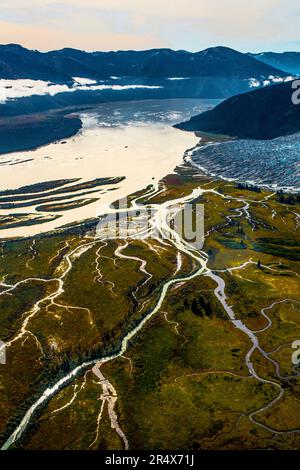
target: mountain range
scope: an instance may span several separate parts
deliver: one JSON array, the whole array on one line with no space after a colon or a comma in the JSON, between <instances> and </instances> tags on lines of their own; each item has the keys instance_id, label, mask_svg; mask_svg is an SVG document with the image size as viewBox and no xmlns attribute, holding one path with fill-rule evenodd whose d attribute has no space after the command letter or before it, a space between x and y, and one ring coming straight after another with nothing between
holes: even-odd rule
<instances>
[{"instance_id":1,"label":"mountain range","mask_svg":"<svg viewBox=\"0 0 300 470\"><path fill-rule=\"evenodd\" d=\"M176 125L175 127L186 130L233 137L255 139L272 139L280 136L292 134L300 131L300 104L293 103L292 96L295 92L290 83L285 83L263 88L229 98L218 105L214 108L199 115L192 117L189 121Z\"/></svg>"},{"instance_id":2,"label":"mountain range","mask_svg":"<svg viewBox=\"0 0 300 470\"><path fill-rule=\"evenodd\" d=\"M140 51L92 52L87 52L68 48L43 53L35 50L29 50L17 44L0 45L0 78L9 79L18 79L22 78L39 79L60 83L72 82L74 76L100 80L108 80L111 76L156 79L179 77L185 78L194 77L221 77L241 79L258 78L266 78L271 75L283 77L287 74L279 68L265 63L255 58L226 47L217 47L209 48L199 52L176 51L169 49L156 49Z\"/></svg>"},{"instance_id":3,"label":"mountain range","mask_svg":"<svg viewBox=\"0 0 300 470\"><path fill-rule=\"evenodd\" d=\"M255 58L226 47L212 47L199 52L176 51L169 49L156 49L140 51L89 52L66 48L58 51L42 52L27 49L17 44L0 45L0 113L0 117L42 112L69 107L92 106L104 101L154 99L192 98L211 99L224 99L234 95L246 92L253 88L285 80L288 73L265 63ZM17 97L1 99L1 93L10 96L15 82L1 82L1 79L11 80L22 79L43 80L46 91L41 95L35 92L35 84L26 85L23 95L18 89ZM57 85L57 90L54 94L46 86L51 83ZM83 86L77 81L89 79Z\"/></svg>"},{"instance_id":4,"label":"mountain range","mask_svg":"<svg viewBox=\"0 0 300 470\"><path fill-rule=\"evenodd\" d=\"M300 52L284 52L282 53L266 52L255 54L250 54L248 55L266 64L280 69L292 74L299 75L300 77Z\"/></svg>"},{"instance_id":5,"label":"mountain range","mask_svg":"<svg viewBox=\"0 0 300 470\"><path fill-rule=\"evenodd\" d=\"M39 135L38 146L54 138L59 139L75 133L81 126L80 120L74 116L69 118L69 114L105 101L183 98L229 99L212 110L180 126L185 129L222 133L240 137L269 138L298 130L299 109L291 108L288 98L290 83L277 86L273 83L286 81L291 73L297 72L299 53L289 53L283 54L263 53L255 55L245 54L226 47L212 47L199 52L176 51L169 49L155 49L143 51L90 52L66 48L58 51L42 52L27 49L17 44L0 45L0 127L3 151L14 150L20 135L25 143L22 149L35 147L37 133ZM44 80L42 84L38 82L13 82L18 79ZM39 87L43 88L43 94L36 92ZM244 93L257 88L253 93Z\"/></svg>"}]
</instances>

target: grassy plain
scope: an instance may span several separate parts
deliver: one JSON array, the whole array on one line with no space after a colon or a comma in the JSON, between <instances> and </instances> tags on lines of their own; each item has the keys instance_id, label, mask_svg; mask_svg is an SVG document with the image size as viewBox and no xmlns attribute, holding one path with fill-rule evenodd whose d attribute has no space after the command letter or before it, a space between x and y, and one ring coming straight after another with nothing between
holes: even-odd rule
<instances>
[{"instance_id":1,"label":"grassy plain","mask_svg":"<svg viewBox=\"0 0 300 470\"><path fill-rule=\"evenodd\" d=\"M234 183L212 180L198 174L188 165L161 181L162 192L148 201L157 204L189 194L199 186L204 190L196 201L205 205L205 240L203 249L208 255L207 267L225 280L225 294L238 319L254 332L265 355L257 348L250 357L254 368L263 381L250 374L245 358L252 345L248 336L234 326L215 294L216 282L204 274L186 282L179 282L170 288L161 308L131 341L125 354L101 366L101 372L117 392L108 399L104 397L103 387L90 367L54 395L36 414L15 447L29 449L123 449L124 441L112 426L108 400L115 399L115 410L120 427L126 435L131 449L250 449L258 448L300 449L300 435L292 431L300 428L299 370L291 362L292 342L300 338L299 305L299 204L283 204L275 193L238 188ZM195 270L194 263L184 254L178 270L177 249L171 244L164 245L152 240L147 243L135 240L125 247L124 241L114 240L104 243L91 237L92 230L80 235L74 233L50 235L28 240L2 242L0 321L3 340L15 339L30 311L38 304L38 309L30 319L21 338L14 341L8 350L8 364L0 368L0 418L3 443L29 406L45 387L86 359L99 358L111 351L117 350L125 333L138 324L155 304L165 281L175 276L179 278ZM141 260L146 261L147 277L141 269ZM131 259L118 257L118 249L122 245L121 252ZM7 285L16 285L12 291L6 295ZM147 196L140 200L147 204ZM281 389L282 397L276 400Z\"/></svg>"}]
</instances>

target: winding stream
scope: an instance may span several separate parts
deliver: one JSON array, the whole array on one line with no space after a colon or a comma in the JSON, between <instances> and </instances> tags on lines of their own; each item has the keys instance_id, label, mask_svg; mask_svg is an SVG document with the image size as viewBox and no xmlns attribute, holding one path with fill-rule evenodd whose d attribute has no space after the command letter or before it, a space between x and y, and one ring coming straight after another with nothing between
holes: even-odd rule
<instances>
[{"instance_id":1,"label":"winding stream","mask_svg":"<svg viewBox=\"0 0 300 470\"><path fill-rule=\"evenodd\" d=\"M37 409L85 370L92 366L94 372L100 380L103 390L102 398L107 400L111 424L123 441L125 450L129 447L128 440L119 425L114 408L117 398L117 392L99 370L102 365L124 355L128 348L130 342L151 318L160 310L171 287L176 284L189 281L199 276L204 275L212 279L216 285L214 292L216 298L222 306L232 324L246 335L252 345L245 358L245 363L249 371L250 376L261 383L268 383L278 390L278 394L271 401L261 408L253 411L248 416L252 422L274 434L280 434L300 432L300 429L290 430L275 430L257 420L256 415L268 409L282 398L284 390L278 382L262 378L255 370L251 358L256 349L276 367L276 371L279 378L279 365L261 348L257 335L259 331L255 332L251 330L238 318L229 304L225 293L226 285L225 280L216 272L211 270L207 267L208 257L202 250L197 251L170 226L169 219L170 213L174 214L174 208L178 210L188 203L193 201L202 194L211 192L226 197L213 189L206 189L196 188L189 195L159 204L150 205L151 198L160 191L158 183L154 183L153 187L147 193L148 200L147 207L154 209L151 217L149 230L160 234L163 238L167 235L168 240L178 252L186 255L195 261L197 265L197 269L189 275L168 280L163 284L156 303L146 316L140 320L137 326L128 332L121 342L118 352L91 361L83 362L45 391L27 411L20 423L11 435L3 445L1 450L6 450L22 436ZM72 256L79 255L91 246L102 241L100 236L84 243L63 257L66 267L61 275L56 279L50 280L58 282L58 287L54 294L49 295L40 302L48 301L53 302L63 290L63 281L72 266ZM126 256L121 253L125 246L117 247L115 254L120 257L132 259L140 262L140 271L149 278L150 273L146 270L146 262L140 258ZM18 339L25 333L28 322L38 309L40 304L36 304L25 321L20 332L12 341ZM248 209L250 204L244 200L235 199L244 204L240 209L235 209L238 215L244 214L249 217ZM138 200L141 196L132 201L132 208L139 207ZM274 304L263 309L261 313L268 319L265 313L266 310L273 308ZM111 213L118 211L118 209L111 209ZM269 319L266 328L271 326ZM7 288L10 292L14 286ZM158 243L163 241L157 237ZM250 263L245 263L241 268Z\"/></svg>"}]
</instances>

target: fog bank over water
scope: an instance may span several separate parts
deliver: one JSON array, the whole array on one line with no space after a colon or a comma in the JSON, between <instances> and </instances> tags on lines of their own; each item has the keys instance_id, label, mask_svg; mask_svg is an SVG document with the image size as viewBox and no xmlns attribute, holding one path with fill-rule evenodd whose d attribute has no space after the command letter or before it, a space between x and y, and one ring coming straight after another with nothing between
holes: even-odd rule
<instances>
[{"instance_id":1,"label":"fog bank over water","mask_svg":"<svg viewBox=\"0 0 300 470\"><path fill-rule=\"evenodd\" d=\"M4 104L8 100L34 96L41 96L48 95L53 96L60 93L82 91L100 91L109 90L116 91L142 89L156 89L163 88L160 86L132 84L125 85L117 84L105 84L101 81L97 81L78 77L74 77L75 82L71 85L63 84L54 84L48 81L39 80L23 79L10 80L6 79L0 79L0 104ZM111 77L113 81L115 78Z\"/></svg>"}]
</instances>

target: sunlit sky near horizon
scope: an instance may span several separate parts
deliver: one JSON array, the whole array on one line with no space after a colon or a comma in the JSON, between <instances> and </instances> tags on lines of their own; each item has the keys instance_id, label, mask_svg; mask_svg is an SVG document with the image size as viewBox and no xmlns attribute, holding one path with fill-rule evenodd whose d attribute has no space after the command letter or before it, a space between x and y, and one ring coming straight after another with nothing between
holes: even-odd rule
<instances>
[{"instance_id":1,"label":"sunlit sky near horizon","mask_svg":"<svg viewBox=\"0 0 300 470\"><path fill-rule=\"evenodd\" d=\"M147 49L161 47L194 51L200 50L213 46L222 45L246 52L300 50L300 37L299 33L300 17L300 0L233 0L59 0L0 0L0 44L17 43L31 49L50 50L70 47L87 50Z\"/></svg>"}]
</instances>

